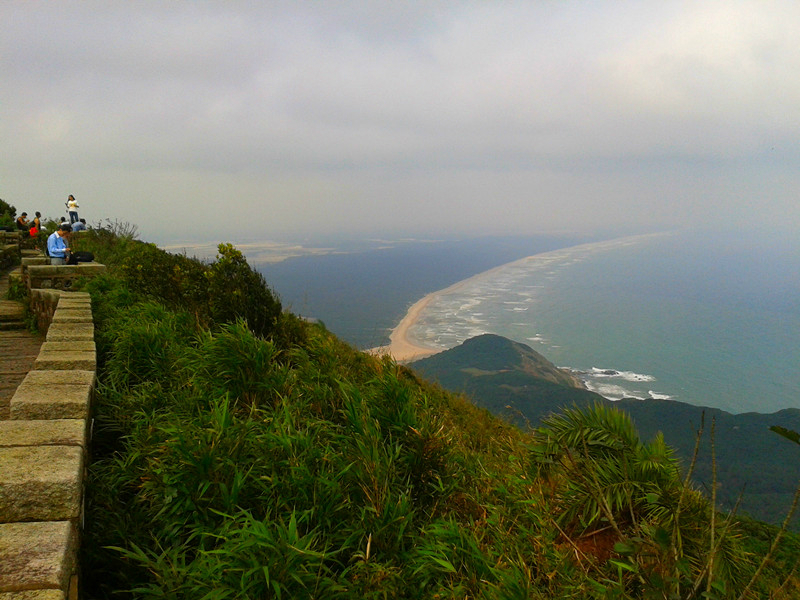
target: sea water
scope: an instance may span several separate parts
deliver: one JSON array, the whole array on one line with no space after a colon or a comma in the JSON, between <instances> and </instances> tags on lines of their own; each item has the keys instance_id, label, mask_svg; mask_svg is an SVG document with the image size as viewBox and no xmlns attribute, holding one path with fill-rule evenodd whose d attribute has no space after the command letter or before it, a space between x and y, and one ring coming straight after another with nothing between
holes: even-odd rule
<instances>
[{"instance_id":1,"label":"sea water","mask_svg":"<svg viewBox=\"0 0 800 600\"><path fill-rule=\"evenodd\" d=\"M452 292L439 294L429 303L408 333L417 343L444 350L482 333L494 333L529 344L556 364L577 371L590 388L609 398L670 398L697 405L711 406L734 412L771 412L800 405L800 244L794 239L741 234L692 231L631 237L557 250L511 263L465 281Z\"/></svg>"},{"instance_id":2,"label":"sea water","mask_svg":"<svg viewBox=\"0 0 800 600\"><path fill-rule=\"evenodd\" d=\"M630 237L588 244L579 236L541 236L451 241L372 242L361 248L259 266L287 307L300 314L321 319L330 330L360 349L383 345L409 307L425 295L468 278L461 288L430 303L410 333L422 344L444 350L480 333L495 333L528 344L559 366L578 370L590 388L608 397L667 398L739 412L770 412L800 405L800 244L798 239L753 233L686 232ZM514 261L532 255L528 261Z\"/></svg>"}]
</instances>

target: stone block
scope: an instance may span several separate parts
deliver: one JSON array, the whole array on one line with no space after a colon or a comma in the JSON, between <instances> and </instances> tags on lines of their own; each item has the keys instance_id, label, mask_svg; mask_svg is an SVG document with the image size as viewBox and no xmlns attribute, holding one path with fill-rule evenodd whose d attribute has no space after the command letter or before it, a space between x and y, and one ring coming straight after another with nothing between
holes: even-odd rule
<instances>
[{"instance_id":1,"label":"stone block","mask_svg":"<svg viewBox=\"0 0 800 600\"><path fill-rule=\"evenodd\" d=\"M64 298L64 294L61 294L58 304L58 308L69 309L91 309L91 299L87 298L86 299L80 298Z\"/></svg>"},{"instance_id":2,"label":"stone block","mask_svg":"<svg viewBox=\"0 0 800 600\"><path fill-rule=\"evenodd\" d=\"M81 512L83 461L84 449L76 446L30 446L0 448L0 522L37 521L52 521L77 519Z\"/></svg>"},{"instance_id":3,"label":"stone block","mask_svg":"<svg viewBox=\"0 0 800 600\"><path fill-rule=\"evenodd\" d=\"M96 352L96 345L94 341L84 340L77 340L75 341L53 341L45 342L40 346L40 351L54 352L67 351Z\"/></svg>"},{"instance_id":4,"label":"stone block","mask_svg":"<svg viewBox=\"0 0 800 600\"><path fill-rule=\"evenodd\" d=\"M14 592L0 593L0 600L65 600L65 595L61 590L53 589L39 589L37 590L33 590Z\"/></svg>"},{"instance_id":5,"label":"stone block","mask_svg":"<svg viewBox=\"0 0 800 600\"><path fill-rule=\"evenodd\" d=\"M15 420L88 419L94 384L94 371L70 371L42 370L40 371L30 371L16 390L10 401L10 419ZM52 374L54 377L36 377L38 373Z\"/></svg>"},{"instance_id":6,"label":"stone block","mask_svg":"<svg viewBox=\"0 0 800 600\"><path fill-rule=\"evenodd\" d=\"M91 315L91 301L75 300L59 300L56 312L56 314L61 313L66 315L75 314L81 314L87 312Z\"/></svg>"},{"instance_id":7,"label":"stone block","mask_svg":"<svg viewBox=\"0 0 800 600\"><path fill-rule=\"evenodd\" d=\"M55 309L51 323L93 323L92 313L91 310L68 311L64 309Z\"/></svg>"},{"instance_id":8,"label":"stone block","mask_svg":"<svg viewBox=\"0 0 800 600\"><path fill-rule=\"evenodd\" d=\"M89 351L59 351L53 352L41 351L33 364L33 369L38 370L70 370L74 369L83 370L96 370L96 353Z\"/></svg>"},{"instance_id":9,"label":"stone block","mask_svg":"<svg viewBox=\"0 0 800 600\"><path fill-rule=\"evenodd\" d=\"M0 420L0 447L27 446L43 446L47 445L64 446L79 446L85 448L87 439L87 422L82 419L59 419L55 420Z\"/></svg>"},{"instance_id":10,"label":"stone block","mask_svg":"<svg viewBox=\"0 0 800 600\"><path fill-rule=\"evenodd\" d=\"M78 538L75 526L69 521L50 522L10 523L0 525L0 592L6 593L26 591L66 590L72 574L76 569ZM50 600L60 596L46 595L37 598Z\"/></svg>"},{"instance_id":11,"label":"stone block","mask_svg":"<svg viewBox=\"0 0 800 600\"><path fill-rule=\"evenodd\" d=\"M48 341L81 340L94 340L94 325L91 323L52 323L48 329L46 339Z\"/></svg>"},{"instance_id":12,"label":"stone block","mask_svg":"<svg viewBox=\"0 0 800 600\"><path fill-rule=\"evenodd\" d=\"M21 266L26 267L32 265L49 265L49 259L44 256L23 256L21 259Z\"/></svg>"},{"instance_id":13,"label":"stone block","mask_svg":"<svg viewBox=\"0 0 800 600\"><path fill-rule=\"evenodd\" d=\"M65 419L88 419L89 415L92 392L92 386L55 385L50 387L35 389L23 389L20 385L11 400L9 412L11 420L42 420Z\"/></svg>"},{"instance_id":14,"label":"stone block","mask_svg":"<svg viewBox=\"0 0 800 600\"><path fill-rule=\"evenodd\" d=\"M93 387L96 382L96 374L92 371L83 371L75 370L73 371L32 371L27 374L20 387L24 387L32 385L41 385L46 386L59 385L86 385Z\"/></svg>"}]
</instances>

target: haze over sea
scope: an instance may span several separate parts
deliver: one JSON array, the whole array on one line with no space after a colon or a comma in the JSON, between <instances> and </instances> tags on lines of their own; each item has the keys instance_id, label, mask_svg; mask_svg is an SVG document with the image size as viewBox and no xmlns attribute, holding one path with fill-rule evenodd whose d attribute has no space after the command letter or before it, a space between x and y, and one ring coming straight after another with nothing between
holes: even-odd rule
<instances>
[{"instance_id":1,"label":"haze over sea","mask_svg":"<svg viewBox=\"0 0 800 600\"><path fill-rule=\"evenodd\" d=\"M379 346L410 305L426 294L477 274L453 291L439 295L428 304L409 333L418 344L445 350L481 333L495 333L528 344L558 365L579 371L589 387L607 397L667 398L736 412L771 412L800 405L800 244L798 240L755 233L717 233L686 231L580 244L579 238L491 239L467 242L415 243L342 255L307 257L261 268L269 282L297 312L321 317L332 331L359 347ZM340 291L320 291L331 284ZM544 252L526 260L513 259ZM315 273L323 276L311 283Z\"/></svg>"}]
</instances>

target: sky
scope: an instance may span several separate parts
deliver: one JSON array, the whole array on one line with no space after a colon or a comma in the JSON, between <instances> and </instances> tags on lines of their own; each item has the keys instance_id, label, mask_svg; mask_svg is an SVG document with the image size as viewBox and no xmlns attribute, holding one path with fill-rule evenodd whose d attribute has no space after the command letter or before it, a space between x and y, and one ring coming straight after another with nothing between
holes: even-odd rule
<instances>
[{"instance_id":1,"label":"sky","mask_svg":"<svg viewBox=\"0 0 800 600\"><path fill-rule=\"evenodd\" d=\"M449 1L97 2L1 1L0 11L0 197L21 210L61 217L68 194L74 194L89 224L108 220L136 224L142 238L153 241L317 240L334 237L405 236L436 237L611 230L635 233L689 226L797 230L800 223L800 1L776 1Z\"/></svg>"}]
</instances>

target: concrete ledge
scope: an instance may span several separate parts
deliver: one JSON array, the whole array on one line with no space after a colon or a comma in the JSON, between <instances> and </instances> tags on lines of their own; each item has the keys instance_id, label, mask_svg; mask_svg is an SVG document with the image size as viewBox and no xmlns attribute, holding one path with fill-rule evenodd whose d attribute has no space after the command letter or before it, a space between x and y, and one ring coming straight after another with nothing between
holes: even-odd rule
<instances>
[{"instance_id":1,"label":"concrete ledge","mask_svg":"<svg viewBox=\"0 0 800 600\"><path fill-rule=\"evenodd\" d=\"M56 420L8 420L0 421L0 447L37 446L77 446L85 448L87 439L87 425L84 419L58 419Z\"/></svg>"},{"instance_id":2,"label":"concrete ledge","mask_svg":"<svg viewBox=\"0 0 800 600\"><path fill-rule=\"evenodd\" d=\"M46 341L84 340L94 340L94 327L93 323L53 323L47 330Z\"/></svg>"},{"instance_id":3,"label":"concrete ledge","mask_svg":"<svg viewBox=\"0 0 800 600\"><path fill-rule=\"evenodd\" d=\"M83 449L75 446L31 446L0 448L0 518L5 522L30 521L49 521L77 519L81 512L82 479L83 471Z\"/></svg>"},{"instance_id":4,"label":"concrete ledge","mask_svg":"<svg viewBox=\"0 0 800 600\"><path fill-rule=\"evenodd\" d=\"M62 351L50 352L42 350L34 362L33 369L38 370L96 370L96 353L92 351Z\"/></svg>"},{"instance_id":5,"label":"concrete ledge","mask_svg":"<svg viewBox=\"0 0 800 600\"><path fill-rule=\"evenodd\" d=\"M49 265L49 258L45 256L23 256L21 259L21 265L24 267L35 265Z\"/></svg>"},{"instance_id":6,"label":"concrete ledge","mask_svg":"<svg viewBox=\"0 0 800 600\"><path fill-rule=\"evenodd\" d=\"M70 578L74 571L78 544L78 536L73 524L66 521L41 523L18 523L0 524L0 592L19 592L27 590L68 590ZM49 600L50 596L39 596Z\"/></svg>"}]
</instances>

